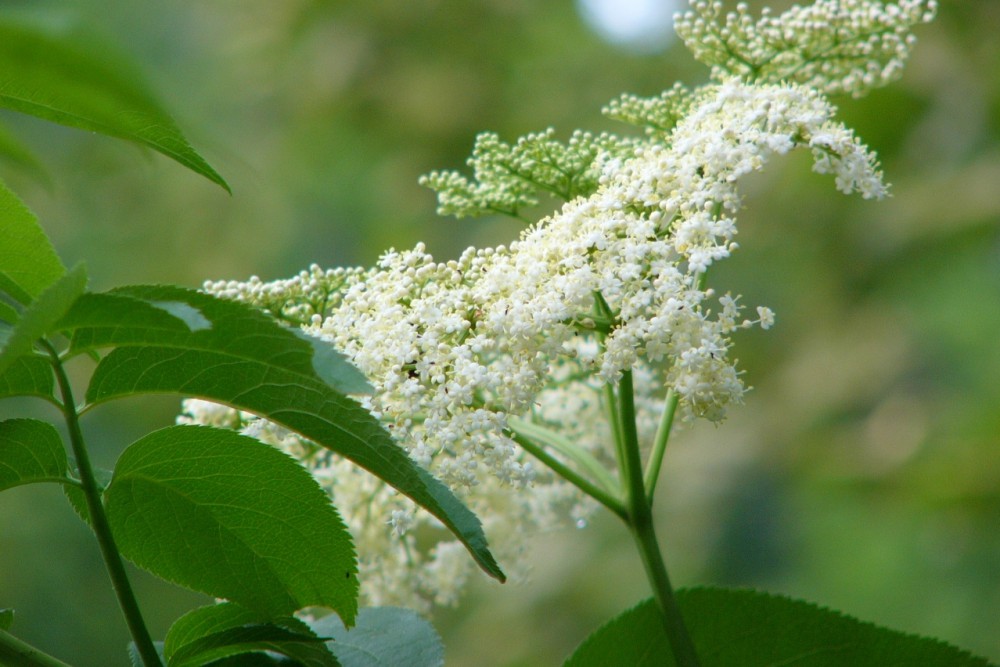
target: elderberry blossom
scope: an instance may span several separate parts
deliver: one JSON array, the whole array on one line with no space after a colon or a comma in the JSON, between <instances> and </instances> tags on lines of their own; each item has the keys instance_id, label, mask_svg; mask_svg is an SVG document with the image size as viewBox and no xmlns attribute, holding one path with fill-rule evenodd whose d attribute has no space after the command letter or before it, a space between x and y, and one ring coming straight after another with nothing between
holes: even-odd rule
<instances>
[{"instance_id":1,"label":"elderberry blossom","mask_svg":"<svg viewBox=\"0 0 1000 667\"><path fill-rule=\"evenodd\" d=\"M524 535L572 522L582 523L595 503L517 444L530 439L564 465L594 465L615 487L616 457L607 395L628 372L635 392L636 428L642 448L651 447L666 404L674 399L681 423L700 418L719 422L746 391L731 351L734 332L756 326L771 328L776 316L764 305L748 318L738 296L707 287L709 268L735 251L741 178L798 147L813 153L815 171L833 175L837 189L875 199L887 193L875 156L835 116L823 92L861 92L894 76L909 51L909 27L931 17L934 1L905 0L891 5L857 0L819 0L814 5L751 21L743 4L720 25L722 3L698 1L677 26L696 56L712 65L716 83L692 90L678 86L653 99L624 96L607 107L606 114L647 129L645 137L628 139L579 132L564 146L547 130L508 146L492 134L480 135L472 161L475 182L455 172L435 172L422 181L438 192L440 211L462 216L501 212L518 216L544 189L565 200L560 209L528 227L508 246L467 250L456 260L437 262L421 243L411 250L387 251L373 268L323 270L316 265L287 280L205 283L206 292L253 304L325 341L347 356L368 378L373 393L358 397L414 460L448 485L481 519L495 555L515 579L522 574ZM185 402L183 420L236 428L298 457L330 494L355 538L364 604L396 604L419 608L453 603L474 567L463 546L432 517L380 480L322 448L258 417L194 400Z\"/></svg>"},{"instance_id":2,"label":"elderberry blossom","mask_svg":"<svg viewBox=\"0 0 1000 667\"><path fill-rule=\"evenodd\" d=\"M911 32L914 26L932 20L937 10L937 0L902 0L886 3L869 0L820 0L808 5L794 5L780 16L773 16L768 8L763 9L760 19L754 20L745 1L738 3L734 12L723 14L725 4L720 0L690 0L692 10L675 15L675 29L696 58L711 67L713 79L721 81L735 76L743 81L766 83L797 82L827 94L849 93L857 97L898 78L916 39Z\"/></svg>"}]
</instances>

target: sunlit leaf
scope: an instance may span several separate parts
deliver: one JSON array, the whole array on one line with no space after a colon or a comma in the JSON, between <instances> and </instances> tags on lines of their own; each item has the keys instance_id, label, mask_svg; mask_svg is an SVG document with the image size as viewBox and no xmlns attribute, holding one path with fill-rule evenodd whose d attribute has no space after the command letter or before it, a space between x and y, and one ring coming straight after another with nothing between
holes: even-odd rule
<instances>
[{"instance_id":1,"label":"sunlit leaf","mask_svg":"<svg viewBox=\"0 0 1000 667\"><path fill-rule=\"evenodd\" d=\"M3 301L0 301L0 343L6 340L7 334L11 325L19 319L19 314L13 306Z\"/></svg>"},{"instance_id":2,"label":"sunlit leaf","mask_svg":"<svg viewBox=\"0 0 1000 667\"><path fill-rule=\"evenodd\" d=\"M339 667L339 663L320 638L303 622L295 618L269 619L232 603L223 603L198 608L184 615L174 623L167 635L164 652L169 667L195 667L227 657L262 651L268 651L292 658L306 667Z\"/></svg>"},{"instance_id":3,"label":"sunlit leaf","mask_svg":"<svg viewBox=\"0 0 1000 667\"><path fill-rule=\"evenodd\" d=\"M213 596L233 601L268 618L280 617L310 605L330 607L350 623L356 612L357 583L355 558L350 536L329 499L308 472L293 459L271 446L229 430L192 426L173 426L151 433L128 447L116 465L114 476L104 495L108 518L122 554L137 565L165 579Z\"/></svg>"},{"instance_id":4,"label":"sunlit leaf","mask_svg":"<svg viewBox=\"0 0 1000 667\"><path fill-rule=\"evenodd\" d=\"M67 457L62 440L58 432L51 424L33 419L13 419L0 422L0 490L37 482L61 482L66 479Z\"/></svg>"},{"instance_id":5,"label":"sunlit leaf","mask_svg":"<svg viewBox=\"0 0 1000 667\"><path fill-rule=\"evenodd\" d=\"M251 307L176 287L129 287L106 294L87 294L58 325L73 332L72 349L78 351L117 346L96 368L87 392L87 401L97 403L137 393L167 392L208 399L266 417L341 455L378 476L438 517L467 547L485 572L503 581L504 576L490 553L479 521L451 491L408 457L373 416L342 392L356 389L364 379L342 356L329 351L317 360L313 344ZM210 324L195 326L183 320L155 305L163 302L187 304ZM332 387L320 378L336 382Z\"/></svg>"},{"instance_id":6,"label":"sunlit leaf","mask_svg":"<svg viewBox=\"0 0 1000 667\"><path fill-rule=\"evenodd\" d=\"M38 296L24 312L12 329L0 349L0 377L19 358L30 353L36 340L51 333L57 323L66 313L74 302L84 291L87 281L86 271L82 265L78 265L68 273L64 275Z\"/></svg>"},{"instance_id":7,"label":"sunlit leaf","mask_svg":"<svg viewBox=\"0 0 1000 667\"><path fill-rule=\"evenodd\" d=\"M811 667L883 667L887 665L919 665L923 667L990 667L987 661L937 640L904 633L876 626L806 602L752 591L704 588L678 592L678 603L703 667L777 667L787 665L807 665ZM609 665L628 665L638 667L670 667L675 665L655 601L648 600L611 620L588 637L566 662L564 667L605 667Z\"/></svg>"},{"instance_id":8,"label":"sunlit leaf","mask_svg":"<svg viewBox=\"0 0 1000 667\"><path fill-rule=\"evenodd\" d=\"M441 667L444 663L444 649L439 636L431 624L412 610L392 607L374 607L360 609L355 627L348 629L334 616L327 616L310 624L317 634L333 638L327 645L344 667L394 667L400 665L411 667Z\"/></svg>"},{"instance_id":9,"label":"sunlit leaf","mask_svg":"<svg viewBox=\"0 0 1000 667\"><path fill-rule=\"evenodd\" d=\"M228 184L189 144L176 125L120 54L111 52L105 44L70 33L51 36L36 28L0 22L0 106L57 123L128 140L156 150L228 190Z\"/></svg>"},{"instance_id":10,"label":"sunlit leaf","mask_svg":"<svg viewBox=\"0 0 1000 667\"><path fill-rule=\"evenodd\" d=\"M0 289L21 303L26 305L63 274L65 269L35 217L25 204L0 181Z\"/></svg>"}]
</instances>

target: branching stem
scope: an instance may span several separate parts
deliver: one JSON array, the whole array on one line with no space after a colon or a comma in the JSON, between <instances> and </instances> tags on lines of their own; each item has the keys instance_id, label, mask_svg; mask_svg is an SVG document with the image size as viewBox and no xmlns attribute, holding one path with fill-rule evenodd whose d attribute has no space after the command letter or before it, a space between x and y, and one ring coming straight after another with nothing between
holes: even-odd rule
<instances>
[{"instance_id":1,"label":"branching stem","mask_svg":"<svg viewBox=\"0 0 1000 667\"><path fill-rule=\"evenodd\" d=\"M699 667L700 663L678 607L657 540L654 527L651 504L644 483L636 426L632 376L631 371L625 371L618 387L618 404L625 455L620 462L623 479L625 483L628 512L626 522L638 549L655 598L661 611L664 629L666 633L678 667Z\"/></svg>"},{"instance_id":2,"label":"branching stem","mask_svg":"<svg viewBox=\"0 0 1000 667\"><path fill-rule=\"evenodd\" d=\"M70 667L68 664L26 643L3 630L0 630L0 665L16 665L20 667Z\"/></svg>"},{"instance_id":3,"label":"branching stem","mask_svg":"<svg viewBox=\"0 0 1000 667\"><path fill-rule=\"evenodd\" d=\"M43 340L42 344L49 353L62 398L62 411L67 425L72 449L79 471L81 486L85 497L91 525L94 531L114 589L134 643L145 667L162 667L162 663L144 621L125 569L121 555L115 543L101 498L101 491L95 477L83 436L71 386L58 353L51 344Z\"/></svg>"}]
</instances>

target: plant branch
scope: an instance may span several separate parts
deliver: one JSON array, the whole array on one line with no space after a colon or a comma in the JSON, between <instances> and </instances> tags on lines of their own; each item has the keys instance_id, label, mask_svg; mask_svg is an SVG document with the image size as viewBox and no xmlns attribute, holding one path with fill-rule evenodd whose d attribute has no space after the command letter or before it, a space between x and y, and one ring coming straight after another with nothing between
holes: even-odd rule
<instances>
[{"instance_id":1,"label":"plant branch","mask_svg":"<svg viewBox=\"0 0 1000 667\"><path fill-rule=\"evenodd\" d=\"M635 419L634 394L631 371L625 371L619 384L618 402L625 457L619 462L626 487L628 513L627 524L640 553L646 573L661 612L663 626L678 667L699 667L700 663L676 601L655 534L651 507L644 484Z\"/></svg>"},{"instance_id":2,"label":"plant branch","mask_svg":"<svg viewBox=\"0 0 1000 667\"><path fill-rule=\"evenodd\" d=\"M621 500L576 472L551 455L542 447L525 435L516 431L511 431L509 436L523 448L560 476L602 504L617 516L625 520L627 516L627 511Z\"/></svg>"},{"instance_id":3,"label":"plant branch","mask_svg":"<svg viewBox=\"0 0 1000 667\"><path fill-rule=\"evenodd\" d=\"M671 389L667 393L662 413L644 476L644 484L647 502L652 505L656 485L658 480L663 458L670 435L679 399L679 395Z\"/></svg>"},{"instance_id":4,"label":"plant branch","mask_svg":"<svg viewBox=\"0 0 1000 667\"><path fill-rule=\"evenodd\" d=\"M604 489L611 493L615 493L619 486L618 482L610 472L608 468L587 451L575 445L566 438L542 425L523 419L513 417L508 420L511 429L515 432L526 436L543 445L548 446L572 461L591 474Z\"/></svg>"},{"instance_id":5,"label":"plant branch","mask_svg":"<svg viewBox=\"0 0 1000 667\"><path fill-rule=\"evenodd\" d=\"M19 667L70 667L68 664L30 645L5 631L0 630L0 665L15 665Z\"/></svg>"},{"instance_id":6,"label":"plant branch","mask_svg":"<svg viewBox=\"0 0 1000 667\"><path fill-rule=\"evenodd\" d=\"M143 663L147 667L162 667L162 663L144 621L125 569L121 555L115 543L101 498L101 491L97 483L85 444L71 387L58 353L48 341L41 341L49 353L62 397L62 409L69 433L71 445L77 464L82 489L85 496L91 524L97 538L104 561L129 630Z\"/></svg>"}]
</instances>

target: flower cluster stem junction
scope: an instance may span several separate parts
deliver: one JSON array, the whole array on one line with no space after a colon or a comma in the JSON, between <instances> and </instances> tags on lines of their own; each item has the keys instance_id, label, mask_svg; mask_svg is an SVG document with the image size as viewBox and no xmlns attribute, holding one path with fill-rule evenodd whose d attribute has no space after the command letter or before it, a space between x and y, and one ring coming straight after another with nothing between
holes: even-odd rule
<instances>
[{"instance_id":1,"label":"flower cluster stem junction","mask_svg":"<svg viewBox=\"0 0 1000 667\"><path fill-rule=\"evenodd\" d=\"M625 454L620 463L627 501L627 524L640 554L647 577L660 610L665 632L678 667L699 667L699 660L677 604L655 533L650 496L647 492L640 455L636 428L633 386L631 371L626 371L619 382L617 411L619 418L622 441L618 450Z\"/></svg>"}]
</instances>

